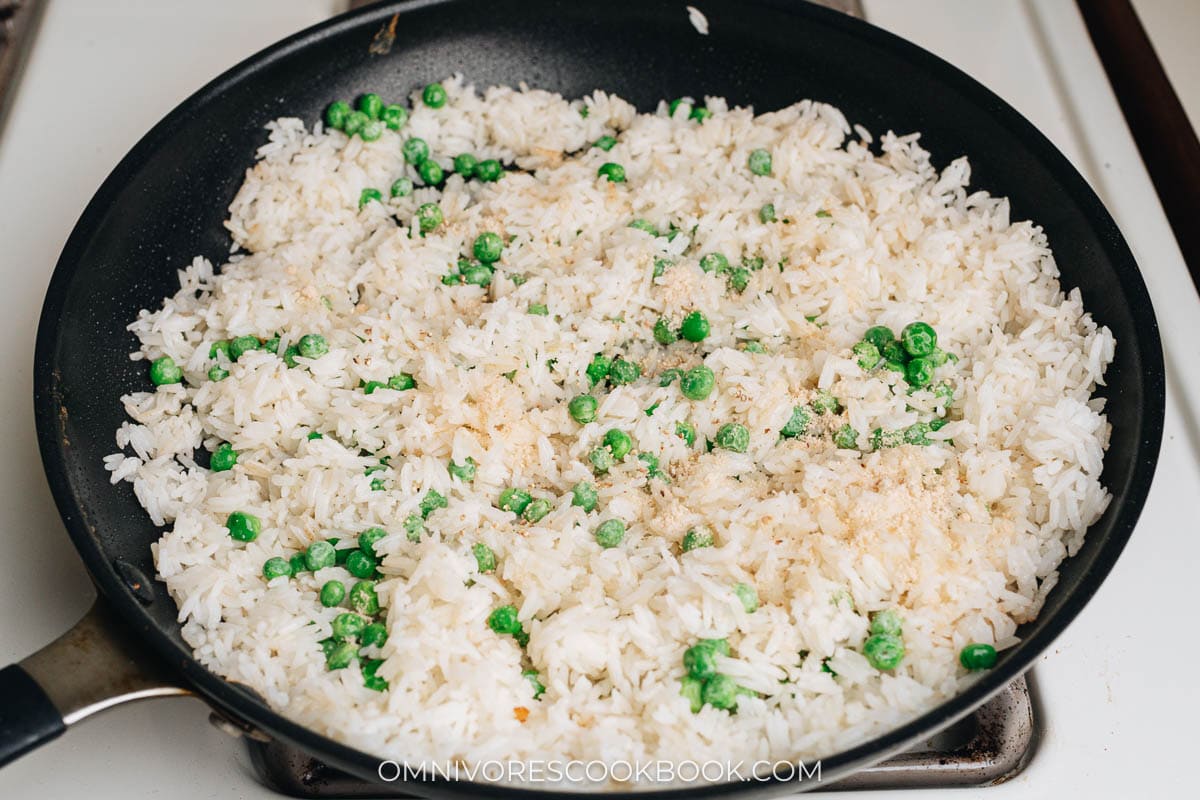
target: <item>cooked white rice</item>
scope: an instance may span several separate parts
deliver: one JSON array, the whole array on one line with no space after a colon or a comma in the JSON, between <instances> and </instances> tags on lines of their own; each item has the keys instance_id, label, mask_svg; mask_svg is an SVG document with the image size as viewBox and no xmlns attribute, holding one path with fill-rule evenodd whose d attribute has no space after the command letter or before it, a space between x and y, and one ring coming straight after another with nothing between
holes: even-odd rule
<instances>
[{"instance_id":1,"label":"cooked white rice","mask_svg":"<svg viewBox=\"0 0 1200 800\"><path fill-rule=\"evenodd\" d=\"M1077 289L1064 295L1047 239L1035 223L1010 221L1008 202L971 189L965 157L938 172L914 135L872 138L830 106L807 101L762 116L708 97L708 121L639 113L627 102L599 91L579 102L524 87L475 91L452 78L446 108L431 110L416 100L407 127L370 143L290 117L277 120L229 211L235 253L218 269L201 257L180 272L181 291L129 326L142 342L133 359L175 358L186 381L122 398L129 415L106 462L114 481L129 480L152 520L168 528L153 550L195 656L216 673L251 686L289 718L379 756L408 762L555 759L726 761L821 757L883 732L959 692L971 679L956 657L970 641L1010 648L1109 499L1099 480L1108 433L1102 400L1090 397L1112 357L1115 340L1084 311ZM316 599L323 581L352 580L341 566L265 582L263 562L333 536L347 546L368 526L387 528L379 591L391 637L381 652L387 692L366 690L358 668L327 671L321 646L337 613ZM898 330L917 318L935 326L941 346L961 359L937 369L956 394L947 410L926 389L908 396L893 372L861 370L849 350L873 324ZM444 187L388 199L387 187L401 174L417 177L399 153L404 137L422 136L445 168L462 151L521 166L494 184L449 177ZM683 651L702 637L728 637L733 655L720 668L749 690L732 713L707 706L695 714L680 693ZM280 336L284 347L311 331L328 337L330 353L290 369L274 353L250 351L220 383L207 380L210 343L237 335ZM603 391L597 421L580 427L567 416L566 401L589 388L583 371L595 352L620 353L642 365L641 381ZM489 289L440 282L483 230L512 236ZM899 609L907 655L893 673L874 670L861 653L872 611ZM613 426L631 433L638 451L658 455L670 481L656 480L634 456L594 479L586 455ZM696 308L706 312L713 330L703 345L654 343L652 323ZM950 419L932 445L870 450L869 431L901 428L943 413ZM781 442L779 429L818 388L832 390L847 410L817 419L809 436ZM696 403L656 380L662 370L704 362L716 373L717 391ZM766 260L740 295L697 264L710 251ZM512 485L553 501L553 513L532 525L494 507L499 492ZM513 603L531 638L526 651L484 624L492 608ZM449 506L430 515L420 544L409 542L401 525L430 489L448 496ZM705 451L704 439L730 420L749 426L749 452ZM235 469L217 473L196 465L192 451L230 441L240 454ZM236 509L260 516L263 533L250 545L231 540L224 521ZM447 223L422 239L409 231L418 204L439 201ZM604 550L592 538L598 522L614 516L629 526L622 545ZM680 554L681 536L702 521L715 528L717 546ZM590 515L571 505L571 485L595 479L601 503ZM360 382L413 373L416 390L363 392ZM858 450L836 449L828 433L847 422L861 433ZM497 554L495 574L479 574L470 547L483 541ZM773 175L757 178L746 167L752 148L773 153ZM762 607L747 614L731 588L740 581L756 586ZM635 217L682 232L670 240L627 227ZM449 476L448 460L478 462L473 484ZM626 184L596 179L604 161L623 164ZM521 670L532 666L548 689L538 701ZM357 208L363 187L381 188L385 200ZM697 426L694 448L674 433L682 420ZM587 145L605 133L619 137L610 153ZM763 204L773 202L779 222L759 222ZM659 278L651 267L659 256L677 261ZM387 454L386 471L363 474Z\"/></svg>"}]
</instances>

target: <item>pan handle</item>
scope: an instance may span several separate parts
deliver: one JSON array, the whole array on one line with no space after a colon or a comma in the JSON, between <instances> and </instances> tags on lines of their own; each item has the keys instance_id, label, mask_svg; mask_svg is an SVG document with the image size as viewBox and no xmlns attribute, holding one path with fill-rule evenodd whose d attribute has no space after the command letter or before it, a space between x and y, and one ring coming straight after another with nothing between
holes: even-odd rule
<instances>
[{"instance_id":1,"label":"pan handle","mask_svg":"<svg viewBox=\"0 0 1200 800\"><path fill-rule=\"evenodd\" d=\"M120 622L102 598L98 599L78 623L55 641L18 663L0 670L0 767L61 735L67 727L110 707L141 699L192 694L183 682L171 674L157 658L146 654L124 623Z\"/></svg>"}]
</instances>

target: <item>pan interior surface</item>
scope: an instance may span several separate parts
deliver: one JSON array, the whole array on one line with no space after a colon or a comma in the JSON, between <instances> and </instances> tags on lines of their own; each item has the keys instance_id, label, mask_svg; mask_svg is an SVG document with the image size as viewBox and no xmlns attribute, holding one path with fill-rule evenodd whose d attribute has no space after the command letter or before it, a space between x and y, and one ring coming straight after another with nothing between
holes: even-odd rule
<instances>
[{"instance_id":1,"label":"pan interior surface","mask_svg":"<svg viewBox=\"0 0 1200 800\"><path fill-rule=\"evenodd\" d=\"M1029 665L1085 603L1114 562L1133 527L1149 486L1161 434L1163 379L1157 328L1142 280L1119 232L1090 189L1051 144L1001 100L937 58L863 23L801 3L715 1L704 5L711 33L702 37L689 22L683 5L614 0L601 7L564 1L408 2L366 10L304 32L243 63L182 104L127 156L90 204L68 242L51 283L41 323L35 367L39 437L49 479L68 528L102 590L156 651L177 665L214 702L308 751L366 778L374 774L377 760L292 724L264 707L252 694L202 669L179 634L175 606L161 583L151 582L153 598L136 599L121 575L155 575L149 545L159 536L127 484L111 486L101 459L115 449L113 433L125 418L119 397L145 387L144 365L127 360L136 343L124 325L177 289L176 271L199 254L221 264L230 248L225 212L265 136L264 123L286 114L314 122L330 100L373 91L392 98L455 72L478 86L525 83L576 98L600 87L649 110L663 97L716 95L763 112L809 98L833 104L874 134L918 132L939 167L966 153L972 162L972 186L1011 198L1013 220L1032 218L1046 229L1066 288L1081 287L1085 307L1115 334L1117 350L1101 390L1112 431L1103 479L1114 499L1077 556L1068 560L1039 618L1018 631L1024 642L1006 653L999 666L955 700L886 736L824 760L826 779L881 757L965 713ZM396 11L395 36L385 54L380 35Z\"/></svg>"}]
</instances>

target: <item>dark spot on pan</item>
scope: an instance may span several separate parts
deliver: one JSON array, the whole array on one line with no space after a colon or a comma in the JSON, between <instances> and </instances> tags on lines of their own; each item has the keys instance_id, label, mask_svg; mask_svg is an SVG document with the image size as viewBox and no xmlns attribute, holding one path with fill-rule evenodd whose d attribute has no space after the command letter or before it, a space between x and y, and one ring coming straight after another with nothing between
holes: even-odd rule
<instances>
[{"instance_id":1,"label":"dark spot on pan","mask_svg":"<svg viewBox=\"0 0 1200 800\"><path fill-rule=\"evenodd\" d=\"M399 14L393 14L388 23L381 28L374 36L368 49L369 53L373 55L387 55L391 50L395 41L398 18Z\"/></svg>"},{"instance_id":2,"label":"dark spot on pan","mask_svg":"<svg viewBox=\"0 0 1200 800\"><path fill-rule=\"evenodd\" d=\"M122 559L115 559L113 563L116 571L124 584L139 602L145 605L150 605L154 600L154 594L150 587L150 581L139 568Z\"/></svg>"}]
</instances>

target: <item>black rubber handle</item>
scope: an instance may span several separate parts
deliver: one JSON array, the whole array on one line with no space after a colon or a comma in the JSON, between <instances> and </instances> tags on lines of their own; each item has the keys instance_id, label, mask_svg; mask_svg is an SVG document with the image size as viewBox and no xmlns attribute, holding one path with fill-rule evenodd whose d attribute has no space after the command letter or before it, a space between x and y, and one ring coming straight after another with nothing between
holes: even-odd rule
<instances>
[{"instance_id":1,"label":"black rubber handle","mask_svg":"<svg viewBox=\"0 0 1200 800\"><path fill-rule=\"evenodd\" d=\"M66 727L61 715L43 689L21 666L14 664L0 670L0 768L24 754L56 738L64 732Z\"/></svg>"}]
</instances>

